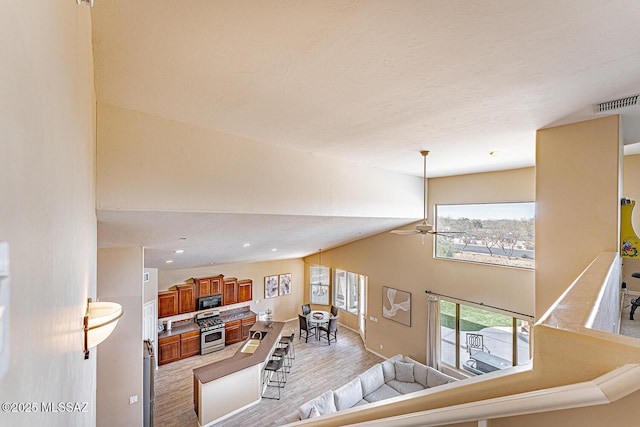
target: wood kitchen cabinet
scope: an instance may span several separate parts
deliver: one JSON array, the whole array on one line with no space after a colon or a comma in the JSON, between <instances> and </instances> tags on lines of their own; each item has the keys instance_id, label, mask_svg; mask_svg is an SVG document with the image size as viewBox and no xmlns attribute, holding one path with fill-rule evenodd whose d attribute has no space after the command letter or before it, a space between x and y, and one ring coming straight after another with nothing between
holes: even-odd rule
<instances>
[{"instance_id":1,"label":"wood kitchen cabinet","mask_svg":"<svg viewBox=\"0 0 640 427\"><path fill-rule=\"evenodd\" d=\"M158 292L158 317L160 318L172 316L178 314L178 290L171 290L169 291Z\"/></svg>"},{"instance_id":2,"label":"wood kitchen cabinet","mask_svg":"<svg viewBox=\"0 0 640 427\"><path fill-rule=\"evenodd\" d=\"M229 305L234 304L238 302L237 295L237 285L238 283L236 278L228 278L223 280L223 305Z\"/></svg>"},{"instance_id":3,"label":"wood kitchen cabinet","mask_svg":"<svg viewBox=\"0 0 640 427\"><path fill-rule=\"evenodd\" d=\"M197 289L197 298L201 297L219 294L223 294L223 285L224 275L219 275L217 276L201 278L196 279L195 282Z\"/></svg>"},{"instance_id":4,"label":"wood kitchen cabinet","mask_svg":"<svg viewBox=\"0 0 640 427\"><path fill-rule=\"evenodd\" d=\"M178 312L179 314L192 312L196 311L196 289L195 284L183 284L175 286L178 293Z\"/></svg>"},{"instance_id":5,"label":"wood kitchen cabinet","mask_svg":"<svg viewBox=\"0 0 640 427\"><path fill-rule=\"evenodd\" d=\"M180 357L181 359L193 356L194 355L200 354L200 330L184 333L180 335Z\"/></svg>"},{"instance_id":6,"label":"wood kitchen cabinet","mask_svg":"<svg viewBox=\"0 0 640 427\"><path fill-rule=\"evenodd\" d=\"M158 364L161 365L176 361L180 359L180 335L170 336L172 337L163 338L158 340L158 349L159 353Z\"/></svg>"},{"instance_id":7,"label":"wood kitchen cabinet","mask_svg":"<svg viewBox=\"0 0 640 427\"><path fill-rule=\"evenodd\" d=\"M252 280L247 279L245 280L241 280L237 282L237 302L247 302L252 300Z\"/></svg>"},{"instance_id":8,"label":"wood kitchen cabinet","mask_svg":"<svg viewBox=\"0 0 640 427\"><path fill-rule=\"evenodd\" d=\"M250 336L250 330L254 325L256 322L256 316L253 316L253 317L242 319L241 324L241 340L245 340L249 338Z\"/></svg>"},{"instance_id":9,"label":"wood kitchen cabinet","mask_svg":"<svg viewBox=\"0 0 640 427\"><path fill-rule=\"evenodd\" d=\"M225 344L228 345L236 343L242 341L241 319L225 323Z\"/></svg>"}]
</instances>

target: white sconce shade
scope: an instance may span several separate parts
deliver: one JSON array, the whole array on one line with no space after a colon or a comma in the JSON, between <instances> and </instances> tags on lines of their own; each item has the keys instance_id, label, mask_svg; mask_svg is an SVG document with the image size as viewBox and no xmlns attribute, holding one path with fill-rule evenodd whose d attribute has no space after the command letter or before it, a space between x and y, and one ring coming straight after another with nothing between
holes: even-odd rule
<instances>
[{"instance_id":1,"label":"white sconce shade","mask_svg":"<svg viewBox=\"0 0 640 427\"><path fill-rule=\"evenodd\" d=\"M89 359L89 349L95 347L103 341L112 333L116 326L119 319L123 314L122 308L119 304L110 302L93 302L89 297L88 301L86 313L84 317L84 335L83 350L85 354L85 359Z\"/></svg>"}]
</instances>

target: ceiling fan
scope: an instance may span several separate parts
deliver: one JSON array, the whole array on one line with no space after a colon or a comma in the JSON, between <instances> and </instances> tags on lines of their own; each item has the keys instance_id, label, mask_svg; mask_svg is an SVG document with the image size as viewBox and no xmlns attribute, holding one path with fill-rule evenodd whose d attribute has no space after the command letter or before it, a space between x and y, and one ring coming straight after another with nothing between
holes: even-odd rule
<instances>
[{"instance_id":1,"label":"ceiling fan","mask_svg":"<svg viewBox=\"0 0 640 427\"><path fill-rule=\"evenodd\" d=\"M433 226L427 222L427 217L426 213L427 209L427 187L426 164L426 158L430 151L424 150L419 152L423 157L423 221L414 227L416 228L412 230L392 230L391 233L399 235L410 235L419 234L423 236L427 234L440 235L447 237L453 237L449 235L460 232L439 232L433 229Z\"/></svg>"}]
</instances>

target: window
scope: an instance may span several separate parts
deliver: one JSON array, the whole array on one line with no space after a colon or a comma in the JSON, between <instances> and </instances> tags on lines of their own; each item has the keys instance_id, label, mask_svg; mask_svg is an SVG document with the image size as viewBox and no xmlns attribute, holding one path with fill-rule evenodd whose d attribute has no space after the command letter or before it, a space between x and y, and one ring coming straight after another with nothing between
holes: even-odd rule
<instances>
[{"instance_id":1,"label":"window","mask_svg":"<svg viewBox=\"0 0 640 427\"><path fill-rule=\"evenodd\" d=\"M334 269L334 287L333 304L340 309L348 311L350 313L357 315L358 313L359 282L366 280L366 277L358 274L337 269Z\"/></svg>"},{"instance_id":2,"label":"window","mask_svg":"<svg viewBox=\"0 0 640 427\"><path fill-rule=\"evenodd\" d=\"M322 266L310 266L311 303L314 304L329 305L329 268Z\"/></svg>"},{"instance_id":3,"label":"window","mask_svg":"<svg viewBox=\"0 0 640 427\"><path fill-rule=\"evenodd\" d=\"M449 235L437 235L435 241L435 257L441 258L531 269L535 267L535 234L534 230L535 202L521 202L519 203L471 204L457 205L436 205L436 229L440 232L453 232Z\"/></svg>"},{"instance_id":4,"label":"window","mask_svg":"<svg viewBox=\"0 0 640 427\"><path fill-rule=\"evenodd\" d=\"M440 304L441 324L441 362L456 368L478 375L529 362L529 325L528 321L503 314L457 303L441 300Z\"/></svg>"}]
</instances>

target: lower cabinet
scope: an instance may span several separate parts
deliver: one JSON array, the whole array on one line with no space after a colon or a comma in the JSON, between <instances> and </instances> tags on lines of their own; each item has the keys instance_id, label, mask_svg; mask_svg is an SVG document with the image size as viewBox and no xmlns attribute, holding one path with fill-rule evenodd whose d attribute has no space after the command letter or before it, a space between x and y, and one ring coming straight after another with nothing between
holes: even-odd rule
<instances>
[{"instance_id":1,"label":"lower cabinet","mask_svg":"<svg viewBox=\"0 0 640 427\"><path fill-rule=\"evenodd\" d=\"M186 333L180 335L180 342L181 354L180 358L185 358L200 354L200 331L194 331Z\"/></svg>"},{"instance_id":2,"label":"lower cabinet","mask_svg":"<svg viewBox=\"0 0 640 427\"><path fill-rule=\"evenodd\" d=\"M176 335L167 338L159 339L158 344L159 357L158 358L158 364L161 365L179 360L180 358L180 335Z\"/></svg>"},{"instance_id":3,"label":"lower cabinet","mask_svg":"<svg viewBox=\"0 0 640 427\"><path fill-rule=\"evenodd\" d=\"M241 320L237 320L225 323L225 345L230 345L242 341Z\"/></svg>"},{"instance_id":4,"label":"lower cabinet","mask_svg":"<svg viewBox=\"0 0 640 427\"><path fill-rule=\"evenodd\" d=\"M200 353L200 333L199 329L194 331L188 332L182 334L160 339L158 341L158 364L162 365L173 362L178 360L196 355Z\"/></svg>"}]
</instances>

